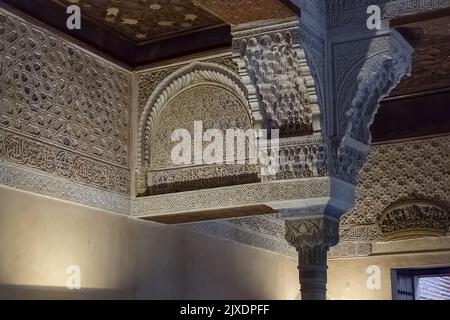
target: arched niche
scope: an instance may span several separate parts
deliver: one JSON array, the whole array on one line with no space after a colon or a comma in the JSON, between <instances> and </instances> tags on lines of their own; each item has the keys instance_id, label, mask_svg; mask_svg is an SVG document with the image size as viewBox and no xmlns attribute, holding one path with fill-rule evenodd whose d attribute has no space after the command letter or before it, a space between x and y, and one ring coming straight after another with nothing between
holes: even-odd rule
<instances>
[{"instance_id":1,"label":"arched niche","mask_svg":"<svg viewBox=\"0 0 450 320\"><path fill-rule=\"evenodd\" d=\"M182 129L189 131L194 142L194 122L202 122L202 132L211 129L217 129L224 133L228 129L238 129L247 130L253 128L253 116L246 97L246 90L237 75L225 68L215 64L195 62L172 75L160 84L150 97L140 120L139 132L138 169L139 195L149 195L178 192L233 185L260 181L258 176L259 170L258 165L247 162L243 164L199 164L195 162L194 156L195 150L192 145L190 164L176 165L171 157L172 151L179 141L172 141L172 135L175 130ZM209 142L204 142L202 152L208 146ZM225 143L223 149L226 153Z\"/></svg>"},{"instance_id":2,"label":"arched niche","mask_svg":"<svg viewBox=\"0 0 450 320\"><path fill-rule=\"evenodd\" d=\"M445 236L449 230L450 224L450 219L448 215L448 210L446 205L432 201L426 200L407 200L403 201L399 201L385 208L377 218L377 224L385 241L411 239L416 238Z\"/></svg>"}]
</instances>

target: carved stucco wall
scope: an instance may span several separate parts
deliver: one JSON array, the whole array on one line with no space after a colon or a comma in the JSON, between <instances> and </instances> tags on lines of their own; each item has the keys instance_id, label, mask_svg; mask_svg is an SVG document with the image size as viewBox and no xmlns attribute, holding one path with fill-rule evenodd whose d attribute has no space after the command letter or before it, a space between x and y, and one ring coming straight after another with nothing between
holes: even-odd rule
<instances>
[{"instance_id":1,"label":"carved stucco wall","mask_svg":"<svg viewBox=\"0 0 450 320\"><path fill-rule=\"evenodd\" d=\"M450 135L396 142L374 146L365 165L357 186L355 208L348 211L342 218L340 229L340 243L329 251L329 257L335 258L370 255L372 242L390 240L390 232L382 232L384 217L398 207L405 208L400 215L400 223L403 227L399 230L395 230L394 234L401 234L409 239L419 236L444 236L449 233L450 167L450 158L448 152L450 148ZM289 246L284 239L284 218L292 214L287 209L275 215L233 219L225 221L198 223L186 227L197 232L208 233L286 255L296 256L295 249ZM407 212L413 212L408 217ZM388 225L395 226L395 222Z\"/></svg>"},{"instance_id":2,"label":"carved stucco wall","mask_svg":"<svg viewBox=\"0 0 450 320\"><path fill-rule=\"evenodd\" d=\"M422 140L413 140L404 142L375 146L364 169L361 174L357 188L356 206L345 215L341 224L350 230L354 225L374 224L378 216L386 207L399 200L411 198L415 199L419 198L440 201L448 200L450 196L450 158L448 152L450 145L450 136L446 136Z\"/></svg>"},{"instance_id":3,"label":"carved stucco wall","mask_svg":"<svg viewBox=\"0 0 450 320\"><path fill-rule=\"evenodd\" d=\"M129 127L130 73L98 57L83 50L55 34L41 27L26 21L2 9L0 15L0 161L31 170L28 180L36 180L31 175L41 174L87 185L101 190L118 194L129 195L130 183L129 156ZM4 184L15 183L8 180L7 171L2 169L2 179ZM41 188L52 189L53 181L42 182ZM115 199L110 198L101 200L105 203ZM100 199L105 194L91 196ZM20 176L16 173L12 176L13 180ZM76 189L72 189L71 194L77 193Z\"/></svg>"},{"instance_id":4,"label":"carved stucco wall","mask_svg":"<svg viewBox=\"0 0 450 320\"><path fill-rule=\"evenodd\" d=\"M383 234L383 225L384 217L393 206L402 207L409 212L402 217L400 223L408 226L403 230L420 231L427 228L427 218L436 223L435 227L428 228L437 231L443 228L448 230L448 218L450 195L450 158L448 152L450 148L450 136L443 136L434 138L379 145L374 147L360 176L356 191L356 206L342 217L340 230L341 236L341 243L334 249L334 254L341 255L351 254L349 248L363 245L373 241L381 241L386 238ZM424 215L420 220L415 218L419 207L425 206ZM384 224L386 234L395 225L396 221L391 221L389 225ZM446 214L431 216L435 210L442 211Z\"/></svg>"},{"instance_id":5,"label":"carved stucco wall","mask_svg":"<svg viewBox=\"0 0 450 320\"><path fill-rule=\"evenodd\" d=\"M128 118L129 92L129 73L86 52L49 32L2 11L0 18L1 91L0 128L0 157L4 162L33 169L35 174L42 173L89 185L97 189L129 194ZM295 163L281 174L281 179L300 178L326 174L325 170L308 170L316 162L320 141L308 139L305 153L302 148L292 148L297 142L287 144L284 153L290 162L300 159L301 164L308 163L307 167ZM187 65L180 64L137 73L139 86L138 107L140 117L152 92L169 76ZM230 56L198 59L224 67L237 76L237 67ZM347 10L343 8L328 7L330 14ZM405 12L405 1L397 1L399 8ZM6 178L7 170L2 170L2 180L11 179L11 174ZM434 5L449 5L444 1L430 1ZM66 190L65 193L79 194L79 189L75 191ZM108 199L102 199L103 203L108 202L110 207L115 207ZM312 160L303 154L313 154ZM393 8L390 2L385 8ZM54 187L50 191L61 191ZM302 170L295 171L296 166Z\"/></svg>"}]
</instances>

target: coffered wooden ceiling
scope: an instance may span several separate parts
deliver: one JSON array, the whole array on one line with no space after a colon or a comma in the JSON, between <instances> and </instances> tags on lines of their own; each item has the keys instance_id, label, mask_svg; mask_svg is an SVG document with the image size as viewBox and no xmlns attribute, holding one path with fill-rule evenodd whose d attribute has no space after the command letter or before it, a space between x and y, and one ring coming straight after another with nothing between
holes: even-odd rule
<instances>
[{"instance_id":1,"label":"coffered wooden ceiling","mask_svg":"<svg viewBox=\"0 0 450 320\"><path fill-rule=\"evenodd\" d=\"M71 36L132 67L212 49L229 47L231 43L231 37L230 26L219 18L194 4L191 0L0 0L0 5L15 8L52 27ZM67 6L77 4L81 9L81 30L68 30L66 26L68 16L66 12Z\"/></svg>"},{"instance_id":2,"label":"coffered wooden ceiling","mask_svg":"<svg viewBox=\"0 0 450 320\"><path fill-rule=\"evenodd\" d=\"M216 26L223 25L223 21L204 10L196 6L189 0L128 0L124 1L116 0L50 0L56 2L60 2L66 5L76 4L79 5L83 13L100 24L103 24L115 31L120 33L131 40L141 42L166 37L173 36L178 33L190 32L205 28Z\"/></svg>"},{"instance_id":3,"label":"coffered wooden ceiling","mask_svg":"<svg viewBox=\"0 0 450 320\"><path fill-rule=\"evenodd\" d=\"M288 0L228 0L224 1L212 0L192 0L201 7L219 17L231 25L236 25L258 21L270 20L274 19L279 20L286 19L300 14L298 8Z\"/></svg>"},{"instance_id":4,"label":"coffered wooden ceiling","mask_svg":"<svg viewBox=\"0 0 450 320\"><path fill-rule=\"evenodd\" d=\"M228 0L224 1L168 0L0 0L0 4L4 3L19 10L48 25L70 35L87 44L133 67L139 66L158 61L218 48L226 48L231 46L231 37L230 22L245 20L279 18L296 15L294 7L288 0ZM66 21L68 17L66 10L68 6L75 4L81 8L82 17L81 30L67 30ZM220 15L209 9L210 5L215 9L214 3L220 10Z\"/></svg>"},{"instance_id":5,"label":"coffered wooden ceiling","mask_svg":"<svg viewBox=\"0 0 450 320\"><path fill-rule=\"evenodd\" d=\"M428 17L424 16L422 21L419 16L417 21L409 21L402 22L402 20L394 21L394 25L399 24L397 28L402 34L413 46L415 50L413 57L413 74L411 77L404 79L401 83L391 95L394 96L414 93L446 88L450 87L450 10L442 10L439 14L437 13Z\"/></svg>"}]
</instances>

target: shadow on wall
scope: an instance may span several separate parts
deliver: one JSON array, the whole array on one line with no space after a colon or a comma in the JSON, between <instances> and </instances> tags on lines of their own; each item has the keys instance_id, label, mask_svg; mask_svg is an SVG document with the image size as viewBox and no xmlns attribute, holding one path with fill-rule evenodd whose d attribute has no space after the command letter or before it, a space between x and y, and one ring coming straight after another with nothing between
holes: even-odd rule
<instances>
[{"instance_id":1,"label":"shadow on wall","mask_svg":"<svg viewBox=\"0 0 450 320\"><path fill-rule=\"evenodd\" d=\"M184 248L185 260L184 267L185 279L183 299L217 299L244 300L248 299L263 300L293 300L298 294L298 281L297 260L293 258L258 249L228 240L219 239L211 236L185 231L185 243L190 243Z\"/></svg>"},{"instance_id":2,"label":"shadow on wall","mask_svg":"<svg viewBox=\"0 0 450 320\"><path fill-rule=\"evenodd\" d=\"M0 300L11 300L15 299L28 300L71 300L120 299L118 300L132 299L132 297L129 290L98 289L90 289L70 290L64 287L31 286L21 285L0 285Z\"/></svg>"}]
</instances>

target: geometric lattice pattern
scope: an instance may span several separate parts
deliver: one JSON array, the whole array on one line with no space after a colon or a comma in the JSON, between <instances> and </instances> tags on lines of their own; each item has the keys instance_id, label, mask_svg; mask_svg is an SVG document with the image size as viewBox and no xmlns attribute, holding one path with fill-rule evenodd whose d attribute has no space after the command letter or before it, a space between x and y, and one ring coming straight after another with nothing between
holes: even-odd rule
<instances>
[{"instance_id":1,"label":"geometric lattice pattern","mask_svg":"<svg viewBox=\"0 0 450 320\"><path fill-rule=\"evenodd\" d=\"M55 144L125 167L128 163L128 134L129 74L94 57L53 35L16 18L0 12L0 60L2 65L0 83L1 92L0 127L10 131L20 133L44 141Z\"/></svg>"},{"instance_id":2,"label":"geometric lattice pattern","mask_svg":"<svg viewBox=\"0 0 450 320\"><path fill-rule=\"evenodd\" d=\"M399 201L406 200L425 199L438 202L448 202L450 198L450 136L439 137L374 146L360 176L356 191L356 206L343 216L341 222L341 240L351 240L361 236L369 240L378 240L376 231L369 234L368 230L373 229L381 213L390 205ZM359 229L364 232L355 232Z\"/></svg>"},{"instance_id":3,"label":"geometric lattice pattern","mask_svg":"<svg viewBox=\"0 0 450 320\"><path fill-rule=\"evenodd\" d=\"M120 68L90 54L44 30L6 12L0 10L0 159L64 178L87 184L110 191L128 194L130 187L129 156L129 122L130 74Z\"/></svg>"}]
</instances>

